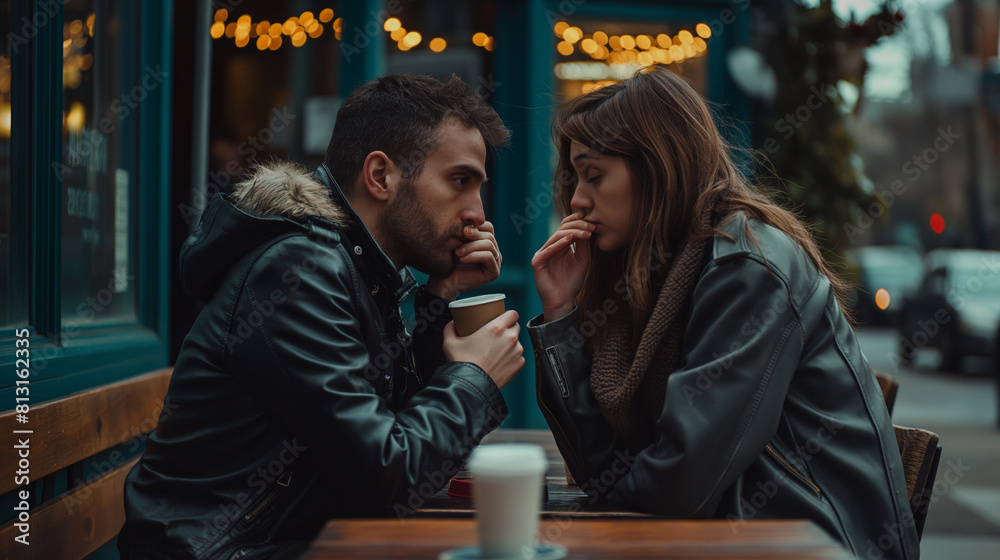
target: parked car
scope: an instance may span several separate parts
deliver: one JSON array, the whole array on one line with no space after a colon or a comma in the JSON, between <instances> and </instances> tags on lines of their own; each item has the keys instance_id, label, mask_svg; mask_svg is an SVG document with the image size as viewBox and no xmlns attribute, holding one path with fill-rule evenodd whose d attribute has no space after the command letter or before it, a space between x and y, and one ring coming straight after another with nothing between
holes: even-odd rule
<instances>
[{"instance_id":1,"label":"parked car","mask_svg":"<svg viewBox=\"0 0 1000 560\"><path fill-rule=\"evenodd\" d=\"M958 371L965 356L990 356L994 355L1000 316L1000 252L956 249L942 249L929 252L925 259L926 270L917 292L904 300L900 316L900 356L904 362L912 358L916 351L924 347L937 347L941 354L941 370Z\"/></svg>"},{"instance_id":2,"label":"parked car","mask_svg":"<svg viewBox=\"0 0 1000 560\"><path fill-rule=\"evenodd\" d=\"M913 247L898 245L889 246L867 246L847 251L845 258L855 286L852 291L850 301L854 316L858 323L868 325L897 325L904 298L913 295L919 286L924 267L920 254ZM879 290L887 291L877 301Z\"/></svg>"}]
</instances>

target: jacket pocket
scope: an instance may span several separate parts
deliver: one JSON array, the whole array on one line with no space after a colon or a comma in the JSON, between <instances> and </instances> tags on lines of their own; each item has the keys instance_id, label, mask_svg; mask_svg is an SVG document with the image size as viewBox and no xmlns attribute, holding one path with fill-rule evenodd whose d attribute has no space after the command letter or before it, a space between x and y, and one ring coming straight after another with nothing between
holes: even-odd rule
<instances>
[{"instance_id":1,"label":"jacket pocket","mask_svg":"<svg viewBox=\"0 0 1000 560\"><path fill-rule=\"evenodd\" d=\"M270 489L266 490L262 497L241 515L232 519L233 523L224 532L211 546L197 552L197 558L217 558L229 560L237 559L252 553L259 547L269 543L274 529L271 525L274 517L280 512L280 499L289 489L292 477L292 470L284 473Z\"/></svg>"},{"instance_id":2,"label":"jacket pocket","mask_svg":"<svg viewBox=\"0 0 1000 560\"><path fill-rule=\"evenodd\" d=\"M817 495L823 495L819 486L793 466L790 462L781 455L772 444L768 443L765 447L765 450L787 471L811 489L816 492Z\"/></svg>"}]
</instances>

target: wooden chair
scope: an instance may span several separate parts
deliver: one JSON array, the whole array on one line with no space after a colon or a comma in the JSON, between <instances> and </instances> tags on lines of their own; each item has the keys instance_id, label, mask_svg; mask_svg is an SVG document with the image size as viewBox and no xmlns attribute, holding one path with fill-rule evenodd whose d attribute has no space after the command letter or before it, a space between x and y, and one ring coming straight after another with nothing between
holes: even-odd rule
<instances>
[{"instance_id":1,"label":"wooden chair","mask_svg":"<svg viewBox=\"0 0 1000 560\"><path fill-rule=\"evenodd\" d=\"M14 539L25 532L18 517L0 526L0 558L82 559L116 536L124 522L123 484L126 476L138 459L116 450L91 465L101 475L78 485L82 474L70 475L69 489L63 494L52 496L56 473L70 467L69 472L82 473L82 462L96 454L152 431L158 423L171 372L170 367L116 383L90 389L62 398L32 406L28 412L29 424L15 424L15 410L0 414L0 426L15 426L0 434L0 446L7 453L26 448L18 442L27 443L30 482L42 481L41 503L32 508L38 483L26 487L24 476L18 474L20 457L0 462L0 495L14 492L17 514L28 521L28 547ZM20 428L33 430L31 434L11 433ZM19 512L22 500L26 513Z\"/></svg>"},{"instance_id":2,"label":"wooden chair","mask_svg":"<svg viewBox=\"0 0 1000 560\"><path fill-rule=\"evenodd\" d=\"M888 411L891 417L893 410L895 401L899 386L898 380L889 375L879 371L875 371L876 378L881 388Z\"/></svg>"},{"instance_id":3,"label":"wooden chair","mask_svg":"<svg viewBox=\"0 0 1000 560\"><path fill-rule=\"evenodd\" d=\"M939 435L926 430L893 425L903 465L908 495L918 537L921 538L935 480L942 447L938 445Z\"/></svg>"}]
</instances>

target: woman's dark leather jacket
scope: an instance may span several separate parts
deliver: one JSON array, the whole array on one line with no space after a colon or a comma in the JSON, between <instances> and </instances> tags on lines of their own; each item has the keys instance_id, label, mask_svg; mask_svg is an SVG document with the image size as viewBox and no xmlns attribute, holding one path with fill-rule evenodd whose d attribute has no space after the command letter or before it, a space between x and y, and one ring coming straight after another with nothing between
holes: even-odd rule
<instances>
[{"instance_id":1,"label":"woman's dark leather jacket","mask_svg":"<svg viewBox=\"0 0 1000 560\"><path fill-rule=\"evenodd\" d=\"M504 419L508 411L498 388L482 369L470 363L446 363L442 348L442 328L451 319L446 302L418 290L414 352L400 316L400 301L416 286L412 276L393 267L349 206L324 165L314 175L329 186L354 225L347 227L313 215L304 223L280 217L260 217L240 211L224 194L214 197L181 253L181 277L186 291L208 302L186 338L171 380L164 415L142 458L128 476L125 492L126 522L118 541L124 558L253 558L295 556L328 518L390 515L407 516L450 479L469 450Z\"/></svg>"},{"instance_id":2,"label":"woman's dark leather jacket","mask_svg":"<svg viewBox=\"0 0 1000 560\"><path fill-rule=\"evenodd\" d=\"M735 532L750 518L810 518L860 559L918 559L919 550L894 431L879 387L850 326L838 306L829 283L790 236L754 220L748 220L756 243L746 234L747 218L741 214L721 228L734 240L716 235L693 293L692 307L682 343L681 366L668 378L666 401L657 424L660 439L645 449L627 449L602 416L589 385L590 358L582 348L585 337L604 321L600 311L583 316L577 309L568 316L540 325L540 316L528 323L537 363L538 401L572 474L589 495L641 511L672 517L728 519Z\"/></svg>"}]
</instances>

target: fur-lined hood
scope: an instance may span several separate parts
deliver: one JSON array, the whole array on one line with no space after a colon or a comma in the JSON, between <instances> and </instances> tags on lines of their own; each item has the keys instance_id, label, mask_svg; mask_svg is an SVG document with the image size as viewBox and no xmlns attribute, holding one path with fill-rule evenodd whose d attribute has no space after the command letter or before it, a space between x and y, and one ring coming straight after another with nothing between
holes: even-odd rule
<instances>
[{"instance_id":1,"label":"fur-lined hood","mask_svg":"<svg viewBox=\"0 0 1000 560\"><path fill-rule=\"evenodd\" d=\"M347 214L331 199L329 189L317 180L309 170L297 163L282 161L276 161L265 164L258 164L253 167L247 179L235 185L230 200L239 208L249 213L261 216L281 216L302 222L309 214L319 215L334 222L345 223Z\"/></svg>"},{"instance_id":2,"label":"fur-lined hood","mask_svg":"<svg viewBox=\"0 0 1000 560\"><path fill-rule=\"evenodd\" d=\"M341 225L350 224L352 212L341 207L331 195L330 189L305 168L289 161L255 165L246 179L235 186L232 195L218 195L210 201L197 228L186 241L180 252L180 281L184 290L197 300L209 300L227 273L244 255L272 239L286 233L291 234L300 233L310 228L309 222L317 216Z\"/></svg>"}]
</instances>

